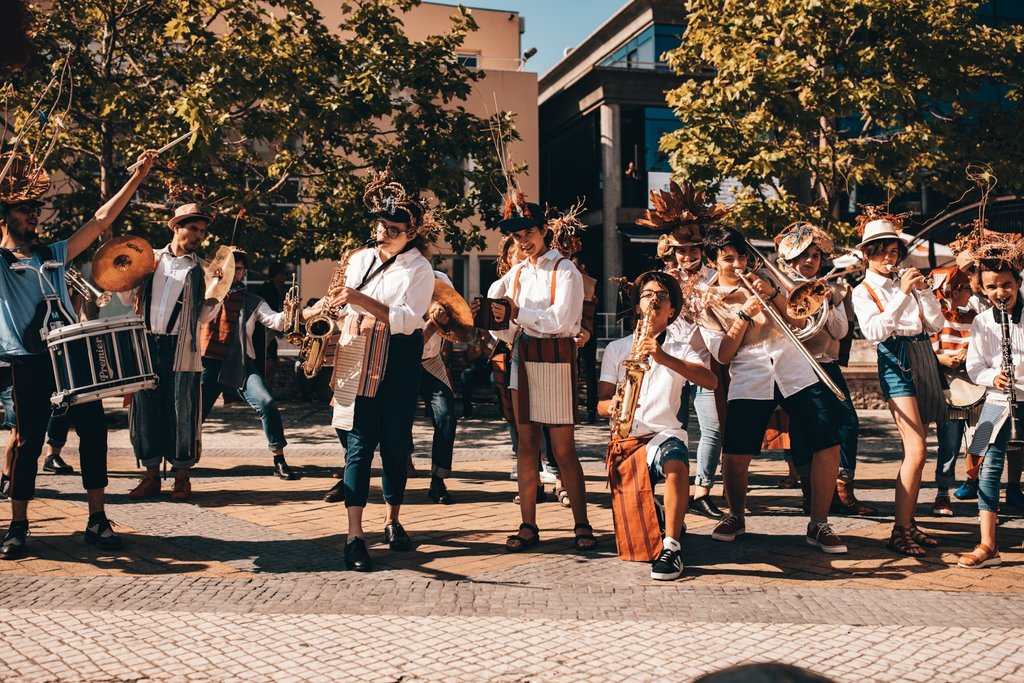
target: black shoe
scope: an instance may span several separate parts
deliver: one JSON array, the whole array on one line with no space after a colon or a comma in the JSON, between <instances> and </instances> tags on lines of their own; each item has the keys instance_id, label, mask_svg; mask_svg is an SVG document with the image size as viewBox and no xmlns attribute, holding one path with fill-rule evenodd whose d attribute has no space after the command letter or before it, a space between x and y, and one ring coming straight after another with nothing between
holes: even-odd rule
<instances>
[{"instance_id":1,"label":"black shoe","mask_svg":"<svg viewBox=\"0 0 1024 683\"><path fill-rule=\"evenodd\" d=\"M346 543L344 554L344 560L347 569L362 572L368 572L373 570L372 562L368 552L365 540L361 538L356 538L350 542Z\"/></svg>"},{"instance_id":2,"label":"black shoe","mask_svg":"<svg viewBox=\"0 0 1024 683\"><path fill-rule=\"evenodd\" d=\"M44 472L60 475L67 475L74 474L74 469L69 465L63 461L60 455L52 455L46 457L42 468Z\"/></svg>"},{"instance_id":3,"label":"black shoe","mask_svg":"<svg viewBox=\"0 0 1024 683\"><path fill-rule=\"evenodd\" d=\"M726 515L718 508L709 494L705 495L695 499L691 497L689 503L689 511L696 513L711 519L720 520Z\"/></svg>"},{"instance_id":4,"label":"black shoe","mask_svg":"<svg viewBox=\"0 0 1024 683\"><path fill-rule=\"evenodd\" d=\"M683 564L680 551L663 549L652 565L651 578L655 580L673 580L679 578L683 571Z\"/></svg>"},{"instance_id":5,"label":"black shoe","mask_svg":"<svg viewBox=\"0 0 1024 683\"><path fill-rule=\"evenodd\" d=\"M90 516L84 536L85 543L97 546L98 549L105 550L119 550L123 548L123 541L113 530L110 522L103 513L99 513L96 517Z\"/></svg>"},{"instance_id":6,"label":"black shoe","mask_svg":"<svg viewBox=\"0 0 1024 683\"><path fill-rule=\"evenodd\" d=\"M428 493L429 498L436 503L448 505L453 504L454 500L446 487L444 479L435 475L431 477L431 481Z\"/></svg>"},{"instance_id":7,"label":"black shoe","mask_svg":"<svg viewBox=\"0 0 1024 683\"><path fill-rule=\"evenodd\" d=\"M344 480L342 479L337 482L323 497L324 502L330 503L343 502L345 490Z\"/></svg>"},{"instance_id":8,"label":"black shoe","mask_svg":"<svg viewBox=\"0 0 1024 683\"><path fill-rule=\"evenodd\" d=\"M10 494L10 477L6 474L0 474L0 499L7 500Z\"/></svg>"},{"instance_id":9,"label":"black shoe","mask_svg":"<svg viewBox=\"0 0 1024 683\"><path fill-rule=\"evenodd\" d=\"M283 456L276 456L273 464L275 476L283 480L295 480L299 479L298 475L294 473L285 460Z\"/></svg>"},{"instance_id":10,"label":"black shoe","mask_svg":"<svg viewBox=\"0 0 1024 683\"><path fill-rule=\"evenodd\" d=\"M389 546L392 551L406 551L411 550L412 546L411 539L400 523L396 521L392 521L387 524L384 530L384 537Z\"/></svg>"},{"instance_id":11,"label":"black shoe","mask_svg":"<svg viewBox=\"0 0 1024 683\"><path fill-rule=\"evenodd\" d=\"M12 521L0 544L0 559L15 560L25 557L26 553L26 538L28 534L28 522L16 522Z\"/></svg>"}]
</instances>

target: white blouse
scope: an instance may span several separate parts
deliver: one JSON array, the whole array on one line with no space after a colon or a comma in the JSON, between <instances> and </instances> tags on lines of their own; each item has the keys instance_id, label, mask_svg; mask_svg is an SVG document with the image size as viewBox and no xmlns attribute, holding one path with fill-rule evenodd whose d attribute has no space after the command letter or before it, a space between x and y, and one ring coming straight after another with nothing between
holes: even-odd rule
<instances>
[{"instance_id":1,"label":"white blouse","mask_svg":"<svg viewBox=\"0 0 1024 683\"><path fill-rule=\"evenodd\" d=\"M925 333L929 334L939 332L945 323L940 304L931 289L915 290L910 296L900 289L898 280L868 270L862 283L855 288L853 294L854 311L864 337L876 345L894 335L909 336ZM869 293L865 283L871 286L883 307L881 311Z\"/></svg>"},{"instance_id":2,"label":"white blouse","mask_svg":"<svg viewBox=\"0 0 1024 683\"><path fill-rule=\"evenodd\" d=\"M1002 335L996 309L992 307L976 316L971 326L970 343L967 350L966 369L971 381L976 384L988 387L986 399L1005 402L1005 394L993 386L994 379L1000 372L1002 364ZM1019 323L1009 322L1017 400L1024 400L1024 317Z\"/></svg>"},{"instance_id":3,"label":"white blouse","mask_svg":"<svg viewBox=\"0 0 1024 683\"><path fill-rule=\"evenodd\" d=\"M388 307L388 321L391 334L411 334L425 326L424 318L431 300L434 279L433 270L427 259L415 248L398 255L390 266L367 281L361 292ZM352 255L347 265L345 285L352 288L359 286L365 276L377 269L383 263L376 248L365 248ZM347 304L349 314L370 315L370 312L355 304Z\"/></svg>"},{"instance_id":4,"label":"white blouse","mask_svg":"<svg viewBox=\"0 0 1024 683\"><path fill-rule=\"evenodd\" d=\"M550 249L533 264L527 259L515 265L506 276L506 294L514 298L520 312L514 322L525 334L535 337L573 337L580 331L584 292L582 276L576 267L555 249ZM553 278L556 292L553 303L551 295ZM518 289L515 284L518 273Z\"/></svg>"}]
</instances>

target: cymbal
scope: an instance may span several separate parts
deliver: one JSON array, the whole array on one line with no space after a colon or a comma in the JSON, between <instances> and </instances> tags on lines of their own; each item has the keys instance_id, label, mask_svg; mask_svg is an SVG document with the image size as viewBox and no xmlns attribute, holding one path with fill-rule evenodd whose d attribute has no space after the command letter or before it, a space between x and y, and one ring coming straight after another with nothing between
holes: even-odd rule
<instances>
[{"instance_id":1,"label":"cymbal","mask_svg":"<svg viewBox=\"0 0 1024 683\"><path fill-rule=\"evenodd\" d=\"M473 340L476 335L472 313L470 307L462 297L454 288L435 278L433 292L431 300L440 304L445 310L449 319L448 325L443 326L435 320L440 335L451 342L467 342Z\"/></svg>"},{"instance_id":2,"label":"cymbal","mask_svg":"<svg viewBox=\"0 0 1024 683\"><path fill-rule=\"evenodd\" d=\"M231 246L221 245L210 261L204 263L204 272L206 288L205 298L221 301L225 298L233 283L235 266L234 251Z\"/></svg>"},{"instance_id":3,"label":"cymbal","mask_svg":"<svg viewBox=\"0 0 1024 683\"><path fill-rule=\"evenodd\" d=\"M100 289L111 292L124 292L133 289L143 282L155 269L155 256L151 245L142 237L130 235L122 235L106 242L98 249L93 259L92 276L95 283Z\"/></svg>"}]
</instances>

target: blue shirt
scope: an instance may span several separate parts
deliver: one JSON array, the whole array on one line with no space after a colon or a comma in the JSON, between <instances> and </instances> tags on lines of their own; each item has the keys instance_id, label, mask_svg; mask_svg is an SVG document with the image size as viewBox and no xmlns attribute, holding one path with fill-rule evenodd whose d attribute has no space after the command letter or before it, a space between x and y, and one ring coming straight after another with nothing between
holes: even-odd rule
<instances>
[{"instance_id":1,"label":"blue shirt","mask_svg":"<svg viewBox=\"0 0 1024 683\"><path fill-rule=\"evenodd\" d=\"M37 274L30 270L18 272L12 271L5 262L0 261L0 358L30 355L23 342L24 334L37 312L37 308L44 298L44 289ZM76 321L64 278L67 258L67 241L60 241L49 245L52 260L62 264L59 268L42 271L45 278L60 296L63 304L72 322ZM40 269L44 260L37 248L30 258L23 258L18 261ZM46 287L45 292L50 293L50 288Z\"/></svg>"}]
</instances>

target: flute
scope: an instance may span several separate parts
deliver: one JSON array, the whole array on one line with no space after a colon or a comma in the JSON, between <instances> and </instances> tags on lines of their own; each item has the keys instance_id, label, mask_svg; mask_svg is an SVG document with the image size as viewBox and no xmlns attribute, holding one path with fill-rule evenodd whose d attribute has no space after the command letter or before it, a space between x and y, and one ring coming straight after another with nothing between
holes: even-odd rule
<instances>
[{"instance_id":1,"label":"flute","mask_svg":"<svg viewBox=\"0 0 1024 683\"><path fill-rule=\"evenodd\" d=\"M180 136L164 146L157 151L157 154L162 154L191 136L200 129L195 128ZM140 166L140 162L138 160L127 168L128 172L133 172Z\"/></svg>"},{"instance_id":2,"label":"flute","mask_svg":"<svg viewBox=\"0 0 1024 683\"><path fill-rule=\"evenodd\" d=\"M889 264L885 265L890 274L895 274L897 278L901 278L904 272L906 272L907 268L899 268L895 265ZM929 276L924 279L925 284L930 288L933 286L933 280L931 276Z\"/></svg>"}]
</instances>

